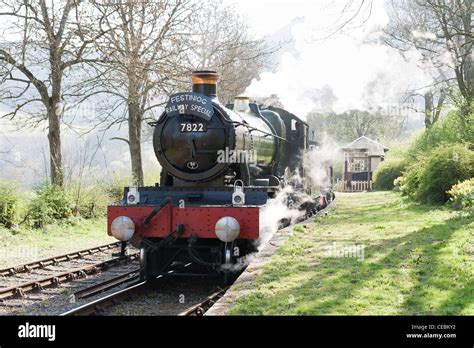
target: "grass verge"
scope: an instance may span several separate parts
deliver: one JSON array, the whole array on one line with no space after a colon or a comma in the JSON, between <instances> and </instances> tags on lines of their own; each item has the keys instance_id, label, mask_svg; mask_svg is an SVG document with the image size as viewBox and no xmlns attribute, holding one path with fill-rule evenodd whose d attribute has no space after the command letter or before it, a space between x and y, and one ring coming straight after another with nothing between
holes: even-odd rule
<instances>
[{"instance_id":1,"label":"grass verge","mask_svg":"<svg viewBox=\"0 0 474 348\"><path fill-rule=\"evenodd\" d=\"M236 303L230 314L241 315L474 315L474 309L474 220L473 216L464 216L443 207L413 204L394 192L374 192L370 193L338 194L336 209L329 216L316 218L316 223L295 229L294 233L284 246L279 249L258 279Z\"/></svg>"}]
</instances>

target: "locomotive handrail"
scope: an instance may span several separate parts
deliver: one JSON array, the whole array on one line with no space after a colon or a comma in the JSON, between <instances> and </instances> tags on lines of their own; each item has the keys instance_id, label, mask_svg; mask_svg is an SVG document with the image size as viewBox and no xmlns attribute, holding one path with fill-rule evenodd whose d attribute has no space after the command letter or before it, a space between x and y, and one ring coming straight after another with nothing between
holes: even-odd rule
<instances>
[{"instance_id":1,"label":"locomotive handrail","mask_svg":"<svg viewBox=\"0 0 474 348\"><path fill-rule=\"evenodd\" d=\"M143 222L143 227L146 228L148 227L151 220L161 209L171 202L171 200L168 196L160 205L156 206L152 212L147 216Z\"/></svg>"}]
</instances>

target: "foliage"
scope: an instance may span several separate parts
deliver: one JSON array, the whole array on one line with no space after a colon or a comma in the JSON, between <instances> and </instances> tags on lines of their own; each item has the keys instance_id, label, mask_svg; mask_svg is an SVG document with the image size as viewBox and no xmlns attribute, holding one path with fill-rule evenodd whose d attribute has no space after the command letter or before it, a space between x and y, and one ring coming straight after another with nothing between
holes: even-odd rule
<instances>
[{"instance_id":1,"label":"foliage","mask_svg":"<svg viewBox=\"0 0 474 348\"><path fill-rule=\"evenodd\" d=\"M33 198L28 206L26 218L34 228L40 228L47 224L51 223L57 220L68 218L72 216L72 208L73 204L69 193L61 187L57 185L44 184L36 189L34 198Z\"/></svg>"},{"instance_id":2,"label":"foliage","mask_svg":"<svg viewBox=\"0 0 474 348\"><path fill-rule=\"evenodd\" d=\"M387 161L396 160L400 160L405 159L408 157L406 155L413 141L413 140L416 136L417 135L413 134L408 139L400 140L396 140L385 143L383 144L387 146L389 150L386 154L385 158Z\"/></svg>"},{"instance_id":3,"label":"foliage","mask_svg":"<svg viewBox=\"0 0 474 348\"><path fill-rule=\"evenodd\" d=\"M103 216L107 213L107 206L112 200L102 185L93 185L85 187L81 187L80 185L73 185L70 188L70 196L73 197L73 214L88 219Z\"/></svg>"},{"instance_id":4,"label":"foliage","mask_svg":"<svg viewBox=\"0 0 474 348\"><path fill-rule=\"evenodd\" d=\"M400 176L394 180L394 187L393 189L398 192L405 193L407 189L406 188L406 180L404 176Z\"/></svg>"},{"instance_id":5,"label":"foliage","mask_svg":"<svg viewBox=\"0 0 474 348\"><path fill-rule=\"evenodd\" d=\"M105 215L109 204L116 204L123 200L124 194L124 188L130 186L132 181L131 176L115 175L107 178L106 182L98 183L84 187L82 187L79 191L77 186L74 190L74 214L79 215L84 218L93 218ZM160 182L160 171L154 170L149 170L146 175L145 186L152 186Z\"/></svg>"},{"instance_id":6,"label":"foliage","mask_svg":"<svg viewBox=\"0 0 474 348\"><path fill-rule=\"evenodd\" d=\"M132 181L132 177L128 177L115 175L116 176L111 176L109 180L101 185L102 190L105 192L109 199L109 203L118 203L123 200L124 194L124 188L129 186Z\"/></svg>"},{"instance_id":7,"label":"foliage","mask_svg":"<svg viewBox=\"0 0 474 348\"><path fill-rule=\"evenodd\" d=\"M407 152L410 159L415 159L420 153L426 153L443 144L458 144L463 143L474 144L474 115L471 115L471 120L467 123L457 115L459 111L452 111L441 121L436 123L430 128L417 137Z\"/></svg>"},{"instance_id":8,"label":"foliage","mask_svg":"<svg viewBox=\"0 0 474 348\"><path fill-rule=\"evenodd\" d=\"M437 147L428 154L420 154L407 170L401 181L397 181L397 187L401 188L402 192L421 202L431 202L436 203L445 202L448 198L447 191L455 184L459 182L470 178L474 176L474 151L470 150L466 144L456 144L452 145L442 145Z\"/></svg>"},{"instance_id":9,"label":"foliage","mask_svg":"<svg viewBox=\"0 0 474 348\"><path fill-rule=\"evenodd\" d=\"M401 159L392 160L383 162L379 167L374 174L373 188L377 190L390 190L394 189L394 181L398 178L403 175L404 172L408 165L406 161Z\"/></svg>"},{"instance_id":10,"label":"foliage","mask_svg":"<svg viewBox=\"0 0 474 348\"><path fill-rule=\"evenodd\" d=\"M91 219L106 216L107 206L112 203L116 203L122 200L124 187L128 186L129 178L120 178L116 177L106 183L97 183L93 185L82 186L77 182L70 182L64 189L56 185L42 184L33 191L28 191L28 198L19 195L16 191L15 183L0 182L0 226L11 228L18 225L22 226L26 225L36 228L43 228L60 220L64 224L75 224L78 218Z\"/></svg>"},{"instance_id":11,"label":"foliage","mask_svg":"<svg viewBox=\"0 0 474 348\"><path fill-rule=\"evenodd\" d=\"M447 193L451 196L450 200L452 204L455 209L464 210L472 212L474 209L474 178L461 182L453 186Z\"/></svg>"},{"instance_id":12,"label":"foliage","mask_svg":"<svg viewBox=\"0 0 474 348\"><path fill-rule=\"evenodd\" d=\"M145 186L153 186L161 181L161 167L158 167L158 169L155 165L155 167L147 169L146 171L145 182L144 181Z\"/></svg>"},{"instance_id":13,"label":"foliage","mask_svg":"<svg viewBox=\"0 0 474 348\"><path fill-rule=\"evenodd\" d=\"M18 208L19 200L16 191L16 187L14 183L10 182L0 182L0 224L8 228L12 228L15 224L18 213Z\"/></svg>"}]
</instances>

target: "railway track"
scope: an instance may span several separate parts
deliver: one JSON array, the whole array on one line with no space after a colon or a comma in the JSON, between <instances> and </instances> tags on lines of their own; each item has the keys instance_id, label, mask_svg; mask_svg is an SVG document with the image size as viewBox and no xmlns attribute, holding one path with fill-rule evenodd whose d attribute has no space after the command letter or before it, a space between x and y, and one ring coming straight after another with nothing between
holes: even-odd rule
<instances>
[{"instance_id":1,"label":"railway track","mask_svg":"<svg viewBox=\"0 0 474 348\"><path fill-rule=\"evenodd\" d=\"M118 291L73 309L64 313L60 314L60 316L82 316L96 314L103 310L116 304L132 296L145 289L147 282L143 281Z\"/></svg>"},{"instance_id":2,"label":"railway track","mask_svg":"<svg viewBox=\"0 0 474 348\"><path fill-rule=\"evenodd\" d=\"M139 270L135 270L128 273L74 293L75 299L82 299L96 295L102 292L127 283L134 282L125 288L112 293L68 311L61 314L63 316L79 316L101 314L115 306L134 297L139 297L141 292L148 288L148 284L144 281L140 281ZM216 292L214 287L214 292L203 300L176 315L180 316L201 316L215 304L225 293L230 287L226 287ZM150 294L145 296L154 296ZM170 270L170 273L175 272ZM157 278L163 278L161 276Z\"/></svg>"},{"instance_id":3,"label":"railway track","mask_svg":"<svg viewBox=\"0 0 474 348\"><path fill-rule=\"evenodd\" d=\"M138 282L124 289L120 290L96 300L73 309L61 314L61 316L82 316L98 314L106 309L122 302L134 296L139 296L140 292L144 291L148 285L146 281ZM224 295L228 288L227 287L210 295L202 301L196 304L184 311L178 314L178 316L201 316L220 298Z\"/></svg>"},{"instance_id":4,"label":"railway track","mask_svg":"<svg viewBox=\"0 0 474 348\"><path fill-rule=\"evenodd\" d=\"M215 304L225 293L229 288L230 287L226 287L226 288L216 292L207 297L206 299L199 303L180 313L178 316L201 316Z\"/></svg>"},{"instance_id":5,"label":"railway track","mask_svg":"<svg viewBox=\"0 0 474 348\"><path fill-rule=\"evenodd\" d=\"M58 265L59 263L66 262L85 257L85 256L95 254L101 252L107 251L120 246L120 242L116 242L96 247L89 248L74 252L40 260L34 261L32 262L5 268L0 270L0 276L5 277L14 276L20 273L25 273L33 271L31 270L43 269L48 266L54 265Z\"/></svg>"},{"instance_id":6,"label":"railway track","mask_svg":"<svg viewBox=\"0 0 474 348\"><path fill-rule=\"evenodd\" d=\"M126 300L140 295L143 291L152 289L147 282L140 279L140 270L137 269L132 271L84 289L78 291L74 293L74 298L77 300L93 296L110 289L128 283L127 287L75 308L61 314L61 316L85 316L89 315L100 314L109 308L121 303ZM215 301L224 294L227 288L210 295L203 301L188 309L190 315L200 315L210 308ZM163 275L159 275L156 280L165 279ZM167 273L175 273L175 270L171 270ZM189 267L191 263L184 266Z\"/></svg>"},{"instance_id":7,"label":"railway track","mask_svg":"<svg viewBox=\"0 0 474 348\"><path fill-rule=\"evenodd\" d=\"M6 288L0 288L0 300L4 300L16 297L25 297L27 293L34 291L40 291L48 288L60 286L63 283L85 277L89 275L95 274L108 269L112 266L130 262L138 258L138 253L134 253L129 255L104 261L58 273L54 273L51 275L30 281L22 282Z\"/></svg>"},{"instance_id":8,"label":"railway track","mask_svg":"<svg viewBox=\"0 0 474 348\"><path fill-rule=\"evenodd\" d=\"M103 282L86 288L75 292L73 295L75 300L77 300L94 296L100 293L129 282L140 282L140 271L141 270L137 269L130 272L125 273L111 279L109 279Z\"/></svg>"}]
</instances>

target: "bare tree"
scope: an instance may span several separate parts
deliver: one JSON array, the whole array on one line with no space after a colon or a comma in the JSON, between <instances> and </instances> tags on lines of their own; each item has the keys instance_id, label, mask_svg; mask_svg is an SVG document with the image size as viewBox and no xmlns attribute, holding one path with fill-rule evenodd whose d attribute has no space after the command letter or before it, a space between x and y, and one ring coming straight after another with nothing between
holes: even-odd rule
<instances>
[{"instance_id":1,"label":"bare tree","mask_svg":"<svg viewBox=\"0 0 474 348\"><path fill-rule=\"evenodd\" d=\"M228 5L222 1L208 0L204 4L199 16L197 16L193 26L193 39L190 46L189 65L198 69L212 68L218 71L222 77L219 83L219 98L224 103L231 100L236 96L244 92L254 78L258 77L269 61L272 54L279 50L281 43L270 47L261 39L254 39L250 34L248 26L238 13L234 5Z\"/></svg>"},{"instance_id":2,"label":"bare tree","mask_svg":"<svg viewBox=\"0 0 474 348\"><path fill-rule=\"evenodd\" d=\"M443 88L436 107L433 102L432 91L425 95L426 108L425 115L432 115L432 121L436 121L436 113L432 114L445 99L445 94L448 90L452 99L462 107L461 117L465 117L469 114L474 94L473 35L473 5L471 0L391 0L389 4L390 24L385 30L384 42L400 51L402 54L410 50L415 49L422 55L424 63L436 71L435 83L439 84L440 80L449 85L454 81L457 90Z\"/></svg>"},{"instance_id":3,"label":"bare tree","mask_svg":"<svg viewBox=\"0 0 474 348\"><path fill-rule=\"evenodd\" d=\"M142 123L153 115L153 111L164 104L163 96L172 93L183 78L186 69L184 56L191 23L190 17L197 5L189 0L164 0L144 2L127 1L120 4L104 6L96 2L96 8L105 19L100 30L108 33L95 43L101 57L106 63L106 69L101 71L99 85L95 79L88 85L92 95L107 95L108 103L107 108L98 121L107 128L124 123L128 124L128 138L113 138L127 142L130 154L132 175L135 184L143 186L144 178L142 160Z\"/></svg>"},{"instance_id":4,"label":"bare tree","mask_svg":"<svg viewBox=\"0 0 474 348\"><path fill-rule=\"evenodd\" d=\"M35 125L47 120L51 182L58 185L63 185L63 166L61 142L61 125L64 102L67 97L64 89L66 80L77 73L86 64L90 64L98 60L91 50L92 43L103 33L92 30L98 19L90 12L91 7L78 0L69 0L60 2L41 0L0 0L0 16L5 24L3 33L4 41L0 42L0 83L3 87L0 93L0 102L7 104L12 109L4 117L13 118L24 115L27 121Z\"/></svg>"},{"instance_id":5,"label":"bare tree","mask_svg":"<svg viewBox=\"0 0 474 348\"><path fill-rule=\"evenodd\" d=\"M352 30L363 27L369 20L372 14L374 0L347 0L343 3L333 1L329 3L329 8L334 7L339 13L331 24L325 27L321 28L324 34L320 35L311 34L308 41L312 42L329 39L336 35Z\"/></svg>"}]
</instances>

